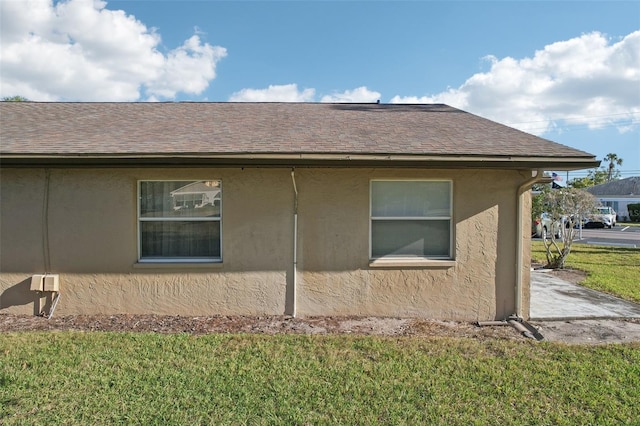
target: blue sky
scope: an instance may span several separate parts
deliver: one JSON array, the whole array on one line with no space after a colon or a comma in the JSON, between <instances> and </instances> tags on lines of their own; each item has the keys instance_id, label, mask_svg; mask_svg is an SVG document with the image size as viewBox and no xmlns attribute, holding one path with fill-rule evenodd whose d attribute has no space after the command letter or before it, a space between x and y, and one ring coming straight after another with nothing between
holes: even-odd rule
<instances>
[{"instance_id":1,"label":"blue sky","mask_svg":"<svg viewBox=\"0 0 640 426\"><path fill-rule=\"evenodd\" d=\"M0 0L2 27L0 51L0 96L20 95L40 101L236 101L369 102L445 103L596 155L600 160L610 151L623 158L622 177L640 175L640 1L326 1L186 1ZM573 171L570 177L587 174Z\"/></svg>"}]
</instances>

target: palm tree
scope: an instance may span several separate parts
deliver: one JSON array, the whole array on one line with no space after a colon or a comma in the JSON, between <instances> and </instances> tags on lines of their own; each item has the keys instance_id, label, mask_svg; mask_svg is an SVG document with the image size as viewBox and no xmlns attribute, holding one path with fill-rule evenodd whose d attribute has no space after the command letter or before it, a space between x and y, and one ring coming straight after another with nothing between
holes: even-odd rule
<instances>
[{"instance_id":1,"label":"palm tree","mask_svg":"<svg viewBox=\"0 0 640 426\"><path fill-rule=\"evenodd\" d=\"M623 159L618 157L615 153L610 153L605 156L604 161L605 161L609 162L608 169L608 181L611 181L613 178L613 174L615 165L619 166L623 163Z\"/></svg>"}]
</instances>

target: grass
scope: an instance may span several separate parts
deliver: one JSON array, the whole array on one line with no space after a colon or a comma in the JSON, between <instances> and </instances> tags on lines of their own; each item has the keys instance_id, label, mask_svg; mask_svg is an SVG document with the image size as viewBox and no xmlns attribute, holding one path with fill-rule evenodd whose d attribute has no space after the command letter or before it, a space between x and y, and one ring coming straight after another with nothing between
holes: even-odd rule
<instances>
[{"instance_id":1,"label":"grass","mask_svg":"<svg viewBox=\"0 0 640 426\"><path fill-rule=\"evenodd\" d=\"M484 425L513 424L638 424L637 409L640 404L640 343L596 346L584 346L500 340L449 339L290 335L207 335L132 333L27 332L0 334L0 425L110 425L114 424L165 425L217 424L222 425L356 424L480 424ZM575 245L566 265L589 272L586 284L639 302L640 250L627 248ZM544 260L542 243L533 242L533 258Z\"/></svg>"},{"instance_id":2,"label":"grass","mask_svg":"<svg viewBox=\"0 0 640 426\"><path fill-rule=\"evenodd\" d=\"M581 284L587 287L612 294L630 301L640 302L640 249L577 244L573 244L571 252L567 258L566 267L587 272L587 277ZM532 244L532 259L543 263L546 261L543 243L535 240Z\"/></svg>"},{"instance_id":3,"label":"grass","mask_svg":"<svg viewBox=\"0 0 640 426\"><path fill-rule=\"evenodd\" d=\"M10 425L48 424L83 425L140 424L149 425L234 424L269 425L310 424L489 424L630 424L638 421L637 409L640 399L640 344L581 346L495 340L483 342L469 339L441 339L287 335L165 335L142 333L25 332L0 334L0 423Z\"/></svg>"},{"instance_id":4,"label":"grass","mask_svg":"<svg viewBox=\"0 0 640 426\"><path fill-rule=\"evenodd\" d=\"M630 226L636 227L640 227L640 222L619 222L618 221L617 226L621 227Z\"/></svg>"}]
</instances>

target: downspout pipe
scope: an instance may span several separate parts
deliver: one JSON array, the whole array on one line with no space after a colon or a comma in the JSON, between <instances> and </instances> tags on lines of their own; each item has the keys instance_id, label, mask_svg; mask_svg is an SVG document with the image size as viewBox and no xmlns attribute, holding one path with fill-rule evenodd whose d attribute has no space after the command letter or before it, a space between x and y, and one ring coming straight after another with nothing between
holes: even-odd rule
<instances>
[{"instance_id":1,"label":"downspout pipe","mask_svg":"<svg viewBox=\"0 0 640 426\"><path fill-rule=\"evenodd\" d=\"M501 321L485 321L476 323L479 327L492 326L511 326L516 329L519 333L525 337L533 339L540 341L544 340L544 336L533 326L522 319L513 317L509 317L507 320Z\"/></svg>"},{"instance_id":2,"label":"downspout pipe","mask_svg":"<svg viewBox=\"0 0 640 426\"><path fill-rule=\"evenodd\" d=\"M293 217L294 221L293 226L293 267L292 288L292 316L295 318L297 314L297 306L296 302L297 296L297 251L298 229L298 192L295 177L295 170L292 168L291 175L294 193L294 200Z\"/></svg>"},{"instance_id":3,"label":"downspout pipe","mask_svg":"<svg viewBox=\"0 0 640 426\"><path fill-rule=\"evenodd\" d=\"M532 187L536 183L543 181L544 177L544 173L542 169L532 171L532 177L518 186L516 195L517 199L516 226L517 236L516 259L515 292L515 311L514 316L517 318L522 318L522 294L523 276L522 272L523 266L523 254L524 248L523 235L522 216L524 208L524 204L522 195Z\"/></svg>"}]
</instances>

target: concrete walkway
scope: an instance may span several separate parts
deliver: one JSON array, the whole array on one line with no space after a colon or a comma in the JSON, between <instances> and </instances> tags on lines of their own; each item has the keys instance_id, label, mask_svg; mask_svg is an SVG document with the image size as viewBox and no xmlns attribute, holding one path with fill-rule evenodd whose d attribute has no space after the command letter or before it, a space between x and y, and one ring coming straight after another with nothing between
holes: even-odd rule
<instances>
[{"instance_id":1,"label":"concrete walkway","mask_svg":"<svg viewBox=\"0 0 640 426\"><path fill-rule=\"evenodd\" d=\"M640 318L640 305L626 301L616 297L567 282L558 278L547 272L539 271L531 271L531 297L530 316L532 320L575 319L618 318Z\"/></svg>"}]
</instances>

